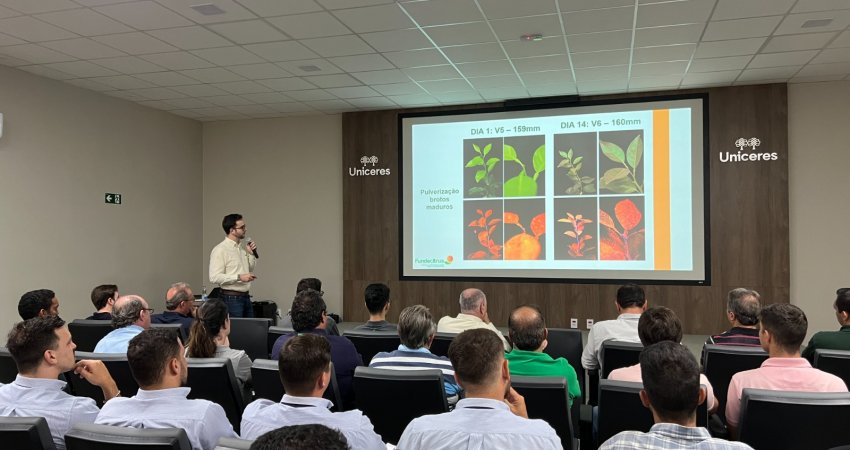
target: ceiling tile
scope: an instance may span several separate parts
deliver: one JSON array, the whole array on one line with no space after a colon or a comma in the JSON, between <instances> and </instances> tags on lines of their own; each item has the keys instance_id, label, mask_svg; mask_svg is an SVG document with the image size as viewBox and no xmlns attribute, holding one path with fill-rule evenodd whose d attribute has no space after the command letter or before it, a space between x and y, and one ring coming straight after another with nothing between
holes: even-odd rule
<instances>
[{"instance_id":1,"label":"ceiling tile","mask_svg":"<svg viewBox=\"0 0 850 450\"><path fill-rule=\"evenodd\" d=\"M310 105L318 110L329 114L334 113L342 112L348 110L352 108L351 104L343 100L340 99L336 100L324 100L311 102Z\"/></svg>"},{"instance_id":2,"label":"ceiling tile","mask_svg":"<svg viewBox=\"0 0 850 450\"><path fill-rule=\"evenodd\" d=\"M547 37L559 37L563 36L560 18L556 13L550 15L507 19L491 20L490 23L494 30L498 39L505 41L520 39L522 35L538 33Z\"/></svg>"},{"instance_id":3,"label":"ceiling tile","mask_svg":"<svg viewBox=\"0 0 850 450\"><path fill-rule=\"evenodd\" d=\"M223 95L219 96L205 97L204 100L219 106L235 106L250 105L255 104L251 101L236 95L230 95Z\"/></svg>"},{"instance_id":4,"label":"ceiling tile","mask_svg":"<svg viewBox=\"0 0 850 450\"><path fill-rule=\"evenodd\" d=\"M632 63L654 62L688 60L692 57L696 48L696 44L683 44L679 45L674 45L653 47L639 48L634 49L632 59Z\"/></svg>"},{"instance_id":5,"label":"ceiling tile","mask_svg":"<svg viewBox=\"0 0 850 450\"><path fill-rule=\"evenodd\" d=\"M423 81L419 84L425 89L432 94L438 93L451 92L472 91L471 87L467 81L462 79L449 79L445 80Z\"/></svg>"},{"instance_id":6,"label":"ceiling tile","mask_svg":"<svg viewBox=\"0 0 850 450\"><path fill-rule=\"evenodd\" d=\"M347 101L354 106L359 108L366 109L370 109L383 108L390 109L397 108L397 105L389 99L382 97L372 97L368 98L356 98L348 99Z\"/></svg>"},{"instance_id":7,"label":"ceiling tile","mask_svg":"<svg viewBox=\"0 0 850 450\"><path fill-rule=\"evenodd\" d=\"M328 12L316 12L318 13L303 14L269 18L267 20L293 38L300 39L344 35L350 34L352 32Z\"/></svg>"},{"instance_id":8,"label":"ceiling tile","mask_svg":"<svg viewBox=\"0 0 850 450\"><path fill-rule=\"evenodd\" d=\"M242 97L253 102L261 104L278 103L282 103L291 102L294 100L292 98L284 94L276 92L263 92L261 93L251 93L241 94Z\"/></svg>"},{"instance_id":9,"label":"ceiling tile","mask_svg":"<svg viewBox=\"0 0 850 450\"><path fill-rule=\"evenodd\" d=\"M705 58L742 55L754 54L758 52L762 45L767 39L763 37L761 38L738 39L732 40L708 42L703 42L698 45L695 55L696 58Z\"/></svg>"},{"instance_id":10,"label":"ceiling tile","mask_svg":"<svg viewBox=\"0 0 850 450\"><path fill-rule=\"evenodd\" d=\"M148 30L187 26L194 24L184 17L158 4L151 1L133 1L135 2L115 4L93 8L97 11L134 28L142 30Z\"/></svg>"},{"instance_id":11,"label":"ceiling tile","mask_svg":"<svg viewBox=\"0 0 850 450\"><path fill-rule=\"evenodd\" d=\"M166 110L166 111L171 110L178 109L164 100L147 100L138 102L140 105L155 109ZM177 98L173 100L178 100Z\"/></svg>"},{"instance_id":12,"label":"ceiling tile","mask_svg":"<svg viewBox=\"0 0 850 450\"><path fill-rule=\"evenodd\" d=\"M95 36L92 39L132 55L169 52L177 50L177 48L141 32L128 33L100 36Z\"/></svg>"},{"instance_id":13,"label":"ceiling tile","mask_svg":"<svg viewBox=\"0 0 850 450\"><path fill-rule=\"evenodd\" d=\"M492 42L496 39L489 27L485 22L477 22L473 23L435 26L423 29L438 46L445 46L471 44Z\"/></svg>"},{"instance_id":14,"label":"ceiling tile","mask_svg":"<svg viewBox=\"0 0 850 450\"><path fill-rule=\"evenodd\" d=\"M844 9L848 8L847 3L843 0L798 0L792 11L794 13L809 12Z\"/></svg>"},{"instance_id":15,"label":"ceiling tile","mask_svg":"<svg viewBox=\"0 0 850 450\"><path fill-rule=\"evenodd\" d=\"M444 56L437 49L424 49L417 50L381 53L398 68L404 68L425 66L436 65L440 65L448 63Z\"/></svg>"},{"instance_id":16,"label":"ceiling tile","mask_svg":"<svg viewBox=\"0 0 850 450\"><path fill-rule=\"evenodd\" d=\"M330 37L300 40L300 42L315 52L324 57L343 56L360 54L373 53L373 49L361 39L354 35Z\"/></svg>"},{"instance_id":17,"label":"ceiling tile","mask_svg":"<svg viewBox=\"0 0 850 450\"><path fill-rule=\"evenodd\" d=\"M403 107L428 106L433 105L436 100L435 98L427 94L407 94L403 95L393 95L387 96L394 102Z\"/></svg>"},{"instance_id":18,"label":"ceiling tile","mask_svg":"<svg viewBox=\"0 0 850 450\"><path fill-rule=\"evenodd\" d=\"M271 92L272 90L266 86L265 86L253 81L234 81L236 82L215 83L212 85L233 94L239 95L246 94L253 94Z\"/></svg>"},{"instance_id":19,"label":"ceiling tile","mask_svg":"<svg viewBox=\"0 0 850 450\"><path fill-rule=\"evenodd\" d=\"M276 62L309 59L316 58L319 56L298 42L292 41L286 41L284 42L278 42L255 44L245 45L244 48L264 58L269 61Z\"/></svg>"},{"instance_id":20,"label":"ceiling tile","mask_svg":"<svg viewBox=\"0 0 850 450\"><path fill-rule=\"evenodd\" d=\"M396 69L384 70L351 73L351 75L367 85L380 84L401 83L409 81L409 77L400 70Z\"/></svg>"},{"instance_id":21,"label":"ceiling tile","mask_svg":"<svg viewBox=\"0 0 850 450\"><path fill-rule=\"evenodd\" d=\"M616 79L625 81L628 75L628 66L612 66L608 67L603 67L579 69L574 70L576 78L580 85L594 80L603 79Z\"/></svg>"},{"instance_id":22,"label":"ceiling tile","mask_svg":"<svg viewBox=\"0 0 850 450\"><path fill-rule=\"evenodd\" d=\"M809 62L819 52L816 50L775 53L769 53L759 54L755 56L747 67L749 69L774 67L794 65L803 65Z\"/></svg>"},{"instance_id":23,"label":"ceiling tile","mask_svg":"<svg viewBox=\"0 0 850 450\"><path fill-rule=\"evenodd\" d=\"M482 77L468 78L468 80L476 90L484 89L507 88L520 88L524 89L522 82L515 74L507 74L503 75L485 76Z\"/></svg>"},{"instance_id":24,"label":"ceiling tile","mask_svg":"<svg viewBox=\"0 0 850 450\"><path fill-rule=\"evenodd\" d=\"M135 102L149 100L137 94L129 91L115 90L110 90L105 94L115 97L120 98L126 100Z\"/></svg>"},{"instance_id":25,"label":"ceiling tile","mask_svg":"<svg viewBox=\"0 0 850 450\"><path fill-rule=\"evenodd\" d=\"M628 64L630 60L630 52L627 50L611 50L605 51L586 53L571 53L571 60L574 68L581 68L618 65Z\"/></svg>"},{"instance_id":26,"label":"ceiling tile","mask_svg":"<svg viewBox=\"0 0 850 450\"><path fill-rule=\"evenodd\" d=\"M206 101L201 99L193 98L183 98L179 99L170 99L165 102L176 108L182 109L193 108L200 108L212 106L212 103Z\"/></svg>"},{"instance_id":27,"label":"ceiling tile","mask_svg":"<svg viewBox=\"0 0 850 450\"><path fill-rule=\"evenodd\" d=\"M538 72L552 70L563 70L571 68L570 67L569 61L566 55L559 55L555 56L549 56L525 58L517 58L512 60L517 70L520 74L528 72Z\"/></svg>"},{"instance_id":28,"label":"ceiling tile","mask_svg":"<svg viewBox=\"0 0 850 450\"><path fill-rule=\"evenodd\" d=\"M700 23L707 22L715 3L715 0L689 0L685 1L679 1L649 4L642 4L638 6L636 27L638 28L671 25Z\"/></svg>"},{"instance_id":29,"label":"ceiling tile","mask_svg":"<svg viewBox=\"0 0 850 450\"><path fill-rule=\"evenodd\" d=\"M471 91L466 91L462 92L440 92L432 93L437 100L444 104L460 104L479 103L483 100L477 92Z\"/></svg>"},{"instance_id":30,"label":"ceiling tile","mask_svg":"<svg viewBox=\"0 0 850 450\"><path fill-rule=\"evenodd\" d=\"M562 12L577 11L592 9L610 8L617 7L634 5L635 4L634 0L559 0L560 8Z\"/></svg>"},{"instance_id":31,"label":"ceiling tile","mask_svg":"<svg viewBox=\"0 0 850 450\"><path fill-rule=\"evenodd\" d=\"M684 43L698 43L706 24L692 24L647 28L640 28L635 30L635 47L645 47L661 45L670 45Z\"/></svg>"},{"instance_id":32,"label":"ceiling tile","mask_svg":"<svg viewBox=\"0 0 850 450\"><path fill-rule=\"evenodd\" d=\"M762 50L764 52L778 52L795 51L813 49L819 49L823 47L837 34L833 32L831 33L815 33L795 35L772 36Z\"/></svg>"},{"instance_id":33,"label":"ceiling tile","mask_svg":"<svg viewBox=\"0 0 850 450\"><path fill-rule=\"evenodd\" d=\"M520 40L508 41L502 43L503 47L510 58L516 58L551 55L562 54L566 54L566 47L562 36L546 38L540 41L524 41Z\"/></svg>"},{"instance_id":34,"label":"ceiling tile","mask_svg":"<svg viewBox=\"0 0 850 450\"><path fill-rule=\"evenodd\" d=\"M366 54L368 55L345 56L341 57L329 58L329 61L346 72L356 72L376 70L391 69L396 68L380 54Z\"/></svg>"},{"instance_id":35,"label":"ceiling tile","mask_svg":"<svg viewBox=\"0 0 850 450\"><path fill-rule=\"evenodd\" d=\"M213 86L206 84L198 84L200 85L180 86L176 86L171 89L193 97L205 97L223 95L227 94L227 92Z\"/></svg>"},{"instance_id":36,"label":"ceiling tile","mask_svg":"<svg viewBox=\"0 0 850 450\"><path fill-rule=\"evenodd\" d=\"M5 18L18 16L22 15L22 14L16 11L0 6L0 19Z\"/></svg>"},{"instance_id":37,"label":"ceiling tile","mask_svg":"<svg viewBox=\"0 0 850 450\"><path fill-rule=\"evenodd\" d=\"M563 15L564 19L564 29L567 35L607 31L622 30L628 30L632 28L634 20L634 6L597 10L592 10L567 13Z\"/></svg>"},{"instance_id":38,"label":"ceiling tile","mask_svg":"<svg viewBox=\"0 0 850 450\"><path fill-rule=\"evenodd\" d=\"M291 76L291 74L277 65L269 63L261 63L259 64L254 64L230 66L226 67L227 69L244 77L252 80L259 79L281 78Z\"/></svg>"},{"instance_id":39,"label":"ceiling tile","mask_svg":"<svg viewBox=\"0 0 850 450\"><path fill-rule=\"evenodd\" d=\"M746 55L744 56L735 56L715 58L705 59L695 59L691 64L689 68L689 73L710 72L740 70L746 67L753 57L750 55Z\"/></svg>"},{"instance_id":40,"label":"ceiling tile","mask_svg":"<svg viewBox=\"0 0 850 450\"><path fill-rule=\"evenodd\" d=\"M193 78L205 83L217 83L243 80L242 77L225 69L216 67L216 68L193 69L189 70L184 70L180 72L185 75Z\"/></svg>"},{"instance_id":41,"label":"ceiling tile","mask_svg":"<svg viewBox=\"0 0 850 450\"><path fill-rule=\"evenodd\" d=\"M388 95L386 96L394 95L417 94L423 93L422 87L414 83L409 82L407 83L401 83L381 85L372 85L371 87L383 95Z\"/></svg>"},{"instance_id":42,"label":"ceiling tile","mask_svg":"<svg viewBox=\"0 0 850 450\"><path fill-rule=\"evenodd\" d=\"M461 46L446 47L441 49L452 62L456 63L475 62L506 59L505 53L500 45L495 43L490 43L486 44L476 44Z\"/></svg>"},{"instance_id":43,"label":"ceiling tile","mask_svg":"<svg viewBox=\"0 0 850 450\"><path fill-rule=\"evenodd\" d=\"M159 72L166 69L137 57L131 56L122 56L124 57L104 58L90 61L101 66L126 74L133 74L153 72Z\"/></svg>"},{"instance_id":44,"label":"ceiling tile","mask_svg":"<svg viewBox=\"0 0 850 450\"><path fill-rule=\"evenodd\" d=\"M239 3L252 11L259 16L268 17L289 14L298 14L319 11L323 8L313 0L288 0L284 1L276 0L239 0Z\"/></svg>"},{"instance_id":45,"label":"ceiling tile","mask_svg":"<svg viewBox=\"0 0 850 450\"><path fill-rule=\"evenodd\" d=\"M403 71L415 81L450 79L461 78L460 74L451 65L444 65L442 66L434 66L404 69Z\"/></svg>"},{"instance_id":46,"label":"ceiling tile","mask_svg":"<svg viewBox=\"0 0 850 450\"><path fill-rule=\"evenodd\" d=\"M107 69L85 61L74 61L70 62L64 62L48 64L45 66L47 67L80 77L84 78L101 76L118 75L117 72Z\"/></svg>"},{"instance_id":47,"label":"ceiling tile","mask_svg":"<svg viewBox=\"0 0 850 450\"><path fill-rule=\"evenodd\" d=\"M737 39L766 36L770 36L774 31L782 18L781 16L764 17L718 21L709 23L702 38L703 41L709 41Z\"/></svg>"},{"instance_id":48,"label":"ceiling tile","mask_svg":"<svg viewBox=\"0 0 850 450\"><path fill-rule=\"evenodd\" d=\"M303 78L316 86L323 88L358 86L363 84L348 74L336 74L334 75L322 75L305 77Z\"/></svg>"},{"instance_id":49,"label":"ceiling tile","mask_svg":"<svg viewBox=\"0 0 850 450\"><path fill-rule=\"evenodd\" d=\"M850 29L840 34L828 47L831 48L835 48L850 47Z\"/></svg>"},{"instance_id":50,"label":"ceiling tile","mask_svg":"<svg viewBox=\"0 0 850 450\"><path fill-rule=\"evenodd\" d=\"M533 72L521 74L526 86L551 84L562 83L571 83L574 81L572 72L567 70L562 70L560 71Z\"/></svg>"},{"instance_id":51,"label":"ceiling tile","mask_svg":"<svg viewBox=\"0 0 850 450\"><path fill-rule=\"evenodd\" d=\"M483 77L497 75L514 75L515 72L511 64L506 60L501 61L479 62L460 64L457 65L457 69L466 77Z\"/></svg>"},{"instance_id":52,"label":"ceiling tile","mask_svg":"<svg viewBox=\"0 0 850 450\"><path fill-rule=\"evenodd\" d=\"M77 35L68 31L47 23L28 16L21 16L3 19L0 19L0 29L6 34L31 42L37 42L64 39L70 39L78 37Z\"/></svg>"},{"instance_id":53,"label":"ceiling tile","mask_svg":"<svg viewBox=\"0 0 850 450\"><path fill-rule=\"evenodd\" d=\"M556 13L556 4L554 0L524 0L519 2L512 0L478 0L484 13L488 19L495 19L548 14Z\"/></svg>"},{"instance_id":54,"label":"ceiling tile","mask_svg":"<svg viewBox=\"0 0 850 450\"><path fill-rule=\"evenodd\" d=\"M291 78L286 78L263 80L258 80L257 82L272 89L279 91L293 91L300 90L315 89L316 86L302 78L296 77L289 77ZM293 94L287 94L292 98L299 99Z\"/></svg>"},{"instance_id":55,"label":"ceiling tile","mask_svg":"<svg viewBox=\"0 0 850 450\"><path fill-rule=\"evenodd\" d=\"M850 24L850 9L841 10L787 15L776 30L775 34L780 35L788 34L809 33L832 31L840 31L846 29ZM831 23L825 26L819 27L802 28L802 25L809 20L817 20L820 19L832 19Z\"/></svg>"},{"instance_id":56,"label":"ceiling tile","mask_svg":"<svg viewBox=\"0 0 850 450\"><path fill-rule=\"evenodd\" d=\"M31 65L27 66L20 66L15 68L26 71L40 76L54 79L59 80L68 80L76 77L74 76L57 70L51 69L41 65Z\"/></svg>"},{"instance_id":57,"label":"ceiling tile","mask_svg":"<svg viewBox=\"0 0 850 450\"><path fill-rule=\"evenodd\" d=\"M407 11L420 26L426 26L459 23L480 21L483 20L483 16L472 0L431 0L427 2L409 2L401 4L401 7Z\"/></svg>"},{"instance_id":58,"label":"ceiling tile","mask_svg":"<svg viewBox=\"0 0 850 450\"><path fill-rule=\"evenodd\" d=\"M73 39L45 42L41 45L52 49L75 57L81 59L90 59L111 57L124 56L124 53L113 48L86 38Z\"/></svg>"},{"instance_id":59,"label":"ceiling tile","mask_svg":"<svg viewBox=\"0 0 850 450\"><path fill-rule=\"evenodd\" d=\"M111 91L115 91L115 89L109 86L104 85L104 84L92 81L89 79L78 79L74 80L69 80L65 82L83 88L91 90L100 92Z\"/></svg>"},{"instance_id":60,"label":"ceiling tile","mask_svg":"<svg viewBox=\"0 0 850 450\"><path fill-rule=\"evenodd\" d=\"M137 74L136 77L154 84L158 86L166 86L170 87L173 86L192 85L197 83L197 80L176 72L159 72L157 73L153 73Z\"/></svg>"},{"instance_id":61,"label":"ceiling tile","mask_svg":"<svg viewBox=\"0 0 850 450\"><path fill-rule=\"evenodd\" d=\"M788 83L798 83L821 82L826 82L843 80L847 76L844 74L838 74L836 75L827 75L819 76L803 77L795 76L790 79Z\"/></svg>"},{"instance_id":62,"label":"ceiling tile","mask_svg":"<svg viewBox=\"0 0 850 450\"><path fill-rule=\"evenodd\" d=\"M229 46L233 44L230 41L200 26L192 26L188 27L173 28L148 31L149 34L178 48L185 50L192 50L205 48Z\"/></svg>"},{"instance_id":63,"label":"ceiling tile","mask_svg":"<svg viewBox=\"0 0 850 450\"><path fill-rule=\"evenodd\" d=\"M114 88L123 90L156 87L156 85L146 81L131 76L123 75L117 76L99 77L91 78L91 80Z\"/></svg>"},{"instance_id":64,"label":"ceiling tile","mask_svg":"<svg viewBox=\"0 0 850 450\"><path fill-rule=\"evenodd\" d=\"M211 63L187 52L170 52L146 55L141 57L150 62L158 65L170 70L182 70L206 68L214 66Z\"/></svg>"},{"instance_id":65,"label":"ceiling tile","mask_svg":"<svg viewBox=\"0 0 850 450\"><path fill-rule=\"evenodd\" d=\"M606 79L598 80L579 82L577 87L580 95L591 94L605 94L610 93L623 92L627 89L628 83L625 79Z\"/></svg>"},{"instance_id":66,"label":"ceiling tile","mask_svg":"<svg viewBox=\"0 0 850 450\"><path fill-rule=\"evenodd\" d=\"M486 88L478 89L478 93L487 101L500 101L508 99L513 99L528 98L529 95L526 89L522 87L516 87L512 88L508 87L509 88Z\"/></svg>"},{"instance_id":67,"label":"ceiling tile","mask_svg":"<svg viewBox=\"0 0 850 450\"><path fill-rule=\"evenodd\" d=\"M274 110L266 106L262 105L253 104L251 105L238 105L230 106L229 109L245 114L271 113L275 112Z\"/></svg>"},{"instance_id":68,"label":"ceiling tile","mask_svg":"<svg viewBox=\"0 0 850 450\"><path fill-rule=\"evenodd\" d=\"M811 62L812 64L835 63L839 63L850 62L850 52L845 48L837 48L835 49L823 49Z\"/></svg>"},{"instance_id":69,"label":"ceiling tile","mask_svg":"<svg viewBox=\"0 0 850 450\"><path fill-rule=\"evenodd\" d=\"M561 84L552 84L536 86L527 86L527 92L533 96L548 96L569 95L573 95L577 94L577 86L573 83L563 83Z\"/></svg>"},{"instance_id":70,"label":"ceiling tile","mask_svg":"<svg viewBox=\"0 0 850 450\"><path fill-rule=\"evenodd\" d=\"M372 97L379 96L379 93L367 86L356 86L352 87L327 88L326 91L340 98L346 99L355 98Z\"/></svg>"},{"instance_id":71,"label":"ceiling tile","mask_svg":"<svg viewBox=\"0 0 850 450\"><path fill-rule=\"evenodd\" d=\"M288 102L284 103L278 103L266 105L278 112L294 112L292 113L316 112L314 109L305 104L296 102Z\"/></svg>"},{"instance_id":72,"label":"ceiling tile","mask_svg":"<svg viewBox=\"0 0 850 450\"><path fill-rule=\"evenodd\" d=\"M809 64L800 70L795 76L801 77L822 76L828 75L843 74L850 74L850 63L831 63L829 64Z\"/></svg>"},{"instance_id":73,"label":"ceiling tile","mask_svg":"<svg viewBox=\"0 0 850 450\"><path fill-rule=\"evenodd\" d=\"M33 64L31 62L9 56L4 55L0 52L0 65L4 65L10 67L14 67Z\"/></svg>"},{"instance_id":74,"label":"ceiling tile","mask_svg":"<svg viewBox=\"0 0 850 450\"><path fill-rule=\"evenodd\" d=\"M772 0L768 1L760 0L719 0L711 20L721 20L786 14L790 9L796 0Z\"/></svg>"},{"instance_id":75,"label":"ceiling tile","mask_svg":"<svg viewBox=\"0 0 850 450\"><path fill-rule=\"evenodd\" d=\"M658 62L637 64L633 64L631 70L631 76L636 77L641 77L665 75L677 74L679 75L684 74L688 66L688 61L673 61L669 62Z\"/></svg>"},{"instance_id":76,"label":"ceiling tile","mask_svg":"<svg viewBox=\"0 0 850 450\"><path fill-rule=\"evenodd\" d=\"M69 0L0 0L0 4L25 14L34 14L52 11L63 10L77 8L80 6Z\"/></svg>"},{"instance_id":77,"label":"ceiling tile","mask_svg":"<svg viewBox=\"0 0 850 450\"><path fill-rule=\"evenodd\" d=\"M17 45L26 44L26 41L22 40L6 34L0 33L0 47L4 46Z\"/></svg>"},{"instance_id":78,"label":"ceiling tile","mask_svg":"<svg viewBox=\"0 0 850 450\"><path fill-rule=\"evenodd\" d=\"M0 48L0 54L21 60L31 64L41 64L72 61L76 58L64 54L41 46L36 44L24 44Z\"/></svg>"},{"instance_id":79,"label":"ceiling tile","mask_svg":"<svg viewBox=\"0 0 850 450\"><path fill-rule=\"evenodd\" d=\"M181 1L167 0L155 0L164 6L197 23L202 24L247 20L257 18L254 14L247 9L232 0L204 0L202 4L212 4L225 12L220 14L208 15L202 13L191 7L198 4L196 0L185 0Z\"/></svg>"},{"instance_id":80,"label":"ceiling tile","mask_svg":"<svg viewBox=\"0 0 850 450\"><path fill-rule=\"evenodd\" d=\"M212 30L220 34L238 44L244 44L288 40L288 37L262 20L249 20L251 21L213 24L208 26Z\"/></svg>"},{"instance_id":81,"label":"ceiling tile","mask_svg":"<svg viewBox=\"0 0 850 450\"><path fill-rule=\"evenodd\" d=\"M361 37L379 52L403 51L433 48L431 41L418 29L403 30L387 31L361 34Z\"/></svg>"},{"instance_id":82,"label":"ceiling tile","mask_svg":"<svg viewBox=\"0 0 850 450\"><path fill-rule=\"evenodd\" d=\"M190 52L197 56L220 66L248 64L252 64L265 62L263 59L248 51L241 47L236 46L226 47L195 50Z\"/></svg>"},{"instance_id":83,"label":"ceiling tile","mask_svg":"<svg viewBox=\"0 0 850 450\"><path fill-rule=\"evenodd\" d=\"M306 90L299 90L286 93L290 97L296 100L306 102L318 100L328 100L336 98L324 90L320 89L308 89Z\"/></svg>"},{"instance_id":84,"label":"ceiling tile","mask_svg":"<svg viewBox=\"0 0 850 450\"><path fill-rule=\"evenodd\" d=\"M294 75L305 76L343 73L340 69L324 59L312 59L310 60L305 60L289 61L277 63L276 64ZM318 72L315 68L319 68Z\"/></svg>"},{"instance_id":85,"label":"ceiling tile","mask_svg":"<svg viewBox=\"0 0 850 450\"><path fill-rule=\"evenodd\" d=\"M728 70L726 71L722 71L703 73L690 73L686 74L683 80L683 84L695 85L702 84L730 83L734 81L741 72L740 70Z\"/></svg>"},{"instance_id":86,"label":"ceiling tile","mask_svg":"<svg viewBox=\"0 0 850 450\"><path fill-rule=\"evenodd\" d=\"M799 64L795 66L791 66L767 68L747 69L743 71L736 81L750 81L776 79L787 79L797 73L801 67Z\"/></svg>"},{"instance_id":87,"label":"ceiling tile","mask_svg":"<svg viewBox=\"0 0 850 450\"><path fill-rule=\"evenodd\" d=\"M349 9L337 10L332 13L355 33L361 33L405 29L416 26L407 16L397 4L392 3L390 4Z\"/></svg>"},{"instance_id":88,"label":"ceiling tile","mask_svg":"<svg viewBox=\"0 0 850 450\"><path fill-rule=\"evenodd\" d=\"M395 3L395 0L317 0L321 5L328 9L340 9L356 7Z\"/></svg>"},{"instance_id":89,"label":"ceiling tile","mask_svg":"<svg viewBox=\"0 0 850 450\"><path fill-rule=\"evenodd\" d=\"M681 74L679 75L667 75L657 76L633 77L629 80L628 85L629 91L653 89L676 89L683 78Z\"/></svg>"},{"instance_id":90,"label":"ceiling tile","mask_svg":"<svg viewBox=\"0 0 850 450\"><path fill-rule=\"evenodd\" d=\"M588 52L605 50L628 49L631 47L632 37L632 32L629 30L625 31L618 31L572 35L568 37L567 43L571 52Z\"/></svg>"},{"instance_id":91,"label":"ceiling tile","mask_svg":"<svg viewBox=\"0 0 850 450\"><path fill-rule=\"evenodd\" d=\"M47 13L36 16L39 19L67 30L85 36L91 36L116 33L131 32L133 29L110 18L89 9L80 8L71 10Z\"/></svg>"}]
</instances>

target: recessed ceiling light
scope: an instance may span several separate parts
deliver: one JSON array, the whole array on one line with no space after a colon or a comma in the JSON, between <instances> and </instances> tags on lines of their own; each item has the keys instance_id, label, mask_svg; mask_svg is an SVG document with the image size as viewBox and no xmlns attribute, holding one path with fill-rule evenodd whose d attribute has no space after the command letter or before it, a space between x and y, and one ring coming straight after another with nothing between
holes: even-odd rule
<instances>
[{"instance_id":1,"label":"recessed ceiling light","mask_svg":"<svg viewBox=\"0 0 850 450\"><path fill-rule=\"evenodd\" d=\"M817 19L809 20L805 22L801 25L801 28L808 28L821 27L829 25L833 22L833 19Z\"/></svg>"},{"instance_id":2,"label":"recessed ceiling light","mask_svg":"<svg viewBox=\"0 0 850 450\"><path fill-rule=\"evenodd\" d=\"M203 15L218 15L223 14L226 12L216 5L211 3L204 4L192 5L189 7Z\"/></svg>"},{"instance_id":3,"label":"recessed ceiling light","mask_svg":"<svg viewBox=\"0 0 850 450\"><path fill-rule=\"evenodd\" d=\"M317 66L313 65L306 65L302 66L298 66L299 69L305 72L313 72L322 71L320 70L322 69Z\"/></svg>"},{"instance_id":4,"label":"recessed ceiling light","mask_svg":"<svg viewBox=\"0 0 850 450\"><path fill-rule=\"evenodd\" d=\"M529 34L524 34L520 36L520 40L528 42L535 41L542 41L543 37L543 35L539 33L533 33Z\"/></svg>"}]
</instances>

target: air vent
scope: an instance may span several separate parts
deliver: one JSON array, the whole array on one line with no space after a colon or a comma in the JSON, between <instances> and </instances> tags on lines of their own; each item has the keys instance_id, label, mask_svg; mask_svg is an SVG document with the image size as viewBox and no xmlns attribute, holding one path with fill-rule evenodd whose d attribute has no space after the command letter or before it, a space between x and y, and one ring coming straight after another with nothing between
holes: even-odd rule
<instances>
[{"instance_id":1,"label":"air vent","mask_svg":"<svg viewBox=\"0 0 850 450\"><path fill-rule=\"evenodd\" d=\"M812 19L814 20L809 20L805 22L801 25L801 28L811 28L822 27L830 25L833 21L833 19Z\"/></svg>"},{"instance_id":2,"label":"air vent","mask_svg":"<svg viewBox=\"0 0 850 450\"><path fill-rule=\"evenodd\" d=\"M298 66L298 67L301 71L308 72L313 72L322 71L320 70L322 69L317 66L313 65L306 65L302 66Z\"/></svg>"},{"instance_id":3,"label":"air vent","mask_svg":"<svg viewBox=\"0 0 850 450\"><path fill-rule=\"evenodd\" d=\"M225 11L216 5L211 3L201 4L189 6L194 10L203 15L207 16L225 14Z\"/></svg>"}]
</instances>

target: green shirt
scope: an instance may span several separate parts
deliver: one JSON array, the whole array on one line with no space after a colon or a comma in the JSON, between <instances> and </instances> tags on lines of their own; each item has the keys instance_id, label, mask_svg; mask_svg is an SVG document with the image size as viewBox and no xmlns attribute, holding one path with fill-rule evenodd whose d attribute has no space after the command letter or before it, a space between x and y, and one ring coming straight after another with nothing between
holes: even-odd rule
<instances>
[{"instance_id":1,"label":"green shirt","mask_svg":"<svg viewBox=\"0 0 850 450\"><path fill-rule=\"evenodd\" d=\"M510 374L518 376L560 376L565 378L567 382L568 392L568 399L571 407L573 399L581 397L581 390L575 370L563 357L554 359L549 355L542 352L527 351L514 348L511 352L507 353L505 356L509 363Z\"/></svg>"},{"instance_id":2,"label":"green shirt","mask_svg":"<svg viewBox=\"0 0 850 450\"><path fill-rule=\"evenodd\" d=\"M850 350L850 325L845 325L838 331L825 331L819 332L813 335L808 344L802 353L802 357L807 359L813 363L816 349L846 350Z\"/></svg>"}]
</instances>

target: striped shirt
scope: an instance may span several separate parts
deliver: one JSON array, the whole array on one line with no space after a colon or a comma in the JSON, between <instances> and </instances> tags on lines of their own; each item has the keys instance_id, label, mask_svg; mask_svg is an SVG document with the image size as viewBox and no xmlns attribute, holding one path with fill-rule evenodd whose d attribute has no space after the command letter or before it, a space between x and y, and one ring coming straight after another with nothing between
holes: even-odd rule
<instances>
[{"instance_id":1,"label":"striped shirt","mask_svg":"<svg viewBox=\"0 0 850 450\"><path fill-rule=\"evenodd\" d=\"M624 431L607 440L599 449L604 450L671 450L688 449L711 450L741 450L752 449L749 445L738 442L732 442L712 437L706 429L701 427L690 427L669 423L657 423L646 433L635 431Z\"/></svg>"},{"instance_id":2,"label":"striped shirt","mask_svg":"<svg viewBox=\"0 0 850 450\"><path fill-rule=\"evenodd\" d=\"M734 327L722 334L711 336L706 340L706 344L743 346L756 347L761 347L759 336L759 330L755 328Z\"/></svg>"},{"instance_id":3,"label":"striped shirt","mask_svg":"<svg viewBox=\"0 0 850 450\"><path fill-rule=\"evenodd\" d=\"M454 371L450 361L447 357L432 354L427 348L412 349L401 344L396 351L390 352L380 352L375 355L370 362L369 367L384 369L399 370L408 370L439 369L443 374L444 387L447 395L452 396L457 395L461 389L456 383L454 376Z\"/></svg>"}]
</instances>

